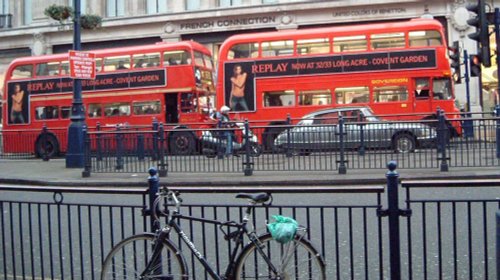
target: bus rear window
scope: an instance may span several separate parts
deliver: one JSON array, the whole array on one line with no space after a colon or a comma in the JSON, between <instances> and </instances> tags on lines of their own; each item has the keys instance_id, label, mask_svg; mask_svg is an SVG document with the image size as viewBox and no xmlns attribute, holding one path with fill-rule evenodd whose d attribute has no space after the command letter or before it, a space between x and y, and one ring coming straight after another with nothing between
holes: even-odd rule
<instances>
[{"instance_id":1,"label":"bus rear window","mask_svg":"<svg viewBox=\"0 0 500 280\"><path fill-rule=\"evenodd\" d=\"M299 94L299 105L305 106L316 105L327 105L331 104L331 94L330 90L308 90L304 91L300 91Z\"/></svg>"},{"instance_id":2,"label":"bus rear window","mask_svg":"<svg viewBox=\"0 0 500 280\"><path fill-rule=\"evenodd\" d=\"M117 56L115 57L109 57L105 58L104 63L104 71L112 71L119 70L130 69L130 56Z\"/></svg>"},{"instance_id":3,"label":"bus rear window","mask_svg":"<svg viewBox=\"0 0 500 280\"><path fill-rule=\"evenodd\" d=\"M370 96L369 88L366 86L363 86L359 87L349 87L337 88L335 89L336 103L339 104L366 103L369 102L369 94Z\"/></svg>"},{"instance_id":4,"label":"bus rear window","mask_svg":"<svg viewBox=\"0 0 500 280\"><path fill-rule=\"evenodd\" d=\"M442 38L440 32L435 30L427 30L425 31L410 31L409 34L409 43L410 47L436 46L441 46L442 44Z\"/></svg>"},{"instance_id":5,"label":"bus rear window","mask_svg":"<svg viewBox=\"0 0 500 280\"><path fill-rule=\"evenodd\" d=\"M33 71L33 66L31 65L22 65L18 66L13 70L11 78L13 79L17 79L30 78L34 75L32 75Z\"/></svg>"},{"instance_id":6,"label":"bus rear window","mask_svg":"<svg viewBox=\"0 0 500 280\"><path fill-rule=\"evenodd\" d=\"M282 41L278 41L264 42L261 44L262 50L262 56L265 57L282 56L293 55L294 49L294 47L293 40L284 40Z\"/></svg>"},{"instance_id":7,"label":"bus rear window","mask_svg":"<svg viewBox=\"0 0 500 280\"><path fill-rule=\"evenodd\" d=\"M171 66L176 65L180 65L191 64L191 56L189 52L182 50L178 50L180 51L172 51L164 52L163 57L164 65Z\"/></svg>"},{"instance_id":8,"label":"bus rear window","mask_svg":"<svg viewBox=\"0 0 500 280\"><path fill-rule=\"evenodd\" d=\"M148 54L139 54L133 55L134 64L134 68L143 68L156 67L160 65L160 53L150 53Z\"/></svg>"},{"instance_id":9,"label":"bus rear window","mask_svg":"<svg viewBox=\"0 0 500 280\"><path fill-rule=\"evenodd\" d=\"M330 43L328 38L318 38L316 39L311 39L297 40L297 51L299 55L316 54L320 54L329 53L330 51Z\"/></svg>"},{"instance_id":10,"label":"bus rear window","mask_svg":"<svg viewBox=\"0 0 500 280\"><path fill-rule=\"evenodd\" d=\"M258 57L258 43L245 43L243 44L239 44L235 45L229 50L227 59L230 60L234 59L247 58L253 58Z\"/></svg>"},{"instance_id":11,"label":"bus rear window","mask_svg":"<svg viewBox=\"0 0 500 280\"><path fill-rule=\"evenodd\" d=\"M46 63L41 63L36 65L36 75L39 76L52 76L59 75L59 67L60 63L58 62L50 62Z\"/></svg>"},{"instance_id":12,"label":"bus rear window","mask_svg":"<svg viewBox=\"0 0 500 280\"><path fill-rule=\"evenodd\" d=\"M372 49L382 49L397 48L401 48L405 47L405 35L402 31L397 33L393 33L375 34L371 35L370 40Z\"/></svg>"},{"instance_id":13,"label":"bus rear window","mask_svg":"<svg viewBox=\"0 0 500 280\"><path fill-rule=\"evenodd\" d=\"M391 86L375 87L374 90L374 102L378 103L389 102L395 102L404 101L408 100L408 90L406 86L401 86L397 85L399 86Z\"/></svg>"},{"instance_id":14,"label":"bus rear window","mask_svg":"<svg viewBox=\"0 0 500 280\"><path fill-rule=\"evenodd\" d=\"M333 46L334 52L347 52L362 51L366 51L367 49L367 43L366 36L362 35L358 35L360 36L353 36L335 37L333 40Z\"/></svg>"},{"instance_id":15,"label":"bus rear window","mask_svg":"<svg viewBox=\"0 0 500 280\"><path fill-rule=\"evenodd\" d=\"M295 94L294 90L284 90L282 91L272 91L264 92L263 95L264 103L264 107L290 106L294 106L295 104Z\"/></svg>"}]
</instances>

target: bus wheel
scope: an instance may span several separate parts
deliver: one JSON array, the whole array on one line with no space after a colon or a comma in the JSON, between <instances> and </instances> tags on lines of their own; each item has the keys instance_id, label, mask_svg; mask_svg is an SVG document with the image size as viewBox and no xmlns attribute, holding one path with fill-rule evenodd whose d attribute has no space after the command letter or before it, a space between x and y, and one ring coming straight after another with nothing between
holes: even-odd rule
<instances>
[{"instance_id":1,"label":"bus wheel","mask_svg":"<svg viewBox=\"0 0 500 280\"><path fill-rule=\"evenodd\" d=\"M52 134L48 134L47 136L39 135L36 141L35 146L35 153L37 157L43 157L45 153L47 153L47 157L51 158L59 155L59 144L57 138Z\"/></svg>"},{"instance_id":2,"label":"bus wheel","mask_svg":"<svg viewBox=\"0 0 500 280\"><path fill-rule=\"evenodd\" d=\"M396 153L409 153L414 151L416 146L415 138L410 134L406 133L401 133L396 135L395 135L393 139L393 147Z\"/></svg>"},{"instance_id":3,"label":"bus wheel","mask_svg":"<svg viewBox=\"0 0 500 280\"><path fill-rule=\"evenodd\" d=\"M170 152L175 155L186 155L193 154L195 150L195 140L192 133L186 131L183 131L179 132L172 132L172 133L169 138L170 139L169 146Z\"/></svg>"}]
</instances>

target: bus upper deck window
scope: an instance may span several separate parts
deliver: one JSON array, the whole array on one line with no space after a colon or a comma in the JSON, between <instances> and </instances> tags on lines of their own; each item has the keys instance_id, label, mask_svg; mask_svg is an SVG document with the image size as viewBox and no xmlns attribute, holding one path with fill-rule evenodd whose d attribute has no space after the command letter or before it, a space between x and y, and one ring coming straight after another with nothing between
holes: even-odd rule
<instances>
[{"instance_id":1,"label":"bus upper deck window","mask_svg":"<svg viewBox=\"0 0 500 280\"><path fill-rule=\"evenodd\" d=\"M58 62L50 62L46 63L41 63L36 65L36 75L39 76L50 76L59 75L59 67L60 63Z\"/></svg>"},{"instance_id":2,"label":"bus upper deck window","mask_svg":"<svg viewBox=\"0 0 500 280\"><path fill-rule=\"evenodd\" d=\"M328 38L318 38L316 39L309 39L297 40L297 52L299 55L316 54L320 54L329 53L330 51L330 43Z\"/></svg>"},{"instance_id":3,"label":"bus upper deck window","mask_svg":"<svg viewBox=\"0 0 500 280\"><path fill-rule=\"evenodd\" d=\"M133 55L134 67L135 68L143 68L156 67L160 65L159 63L160 59L160 54L158 53L150 53L146 54L139 54Z\"/></svg>"},{"instance_id":4,"label":"bus upper deck window","mask_svg":"<svg viewBox=\"0 0 500 280\"><path fill-rule=\"evenodd\" d=\"M333 40L333 46L334 52L347 52L362 51L366 51L367 49L367 40L365 35L360 35L356 36L352 36L334 37Z\"/></svg>"},{"instance_id":5,"label":"bus upper deck window","mask_svg":"<svg viewBox=\"0 0 500 280\"><path fill-rule=\"evenodd\" d=\"M227 59L229 60L233 59L250 58L254 58L258 56L258 43L245 43L241 44L237 44L231 47L231 49L229 50Z\"/></svg>"},{"instance_id":6,"label":"bus upper deck window","mask_svg":"<svg viewBox=\"0 0 500 280\"><path fill-rule=\"evenodd\" d=\"M210 69L213 69L214 68L213 63L213 61L211 57L207 55L206 56L204 53L203 58L205 62L206 67Z\"/></svg>"},{"instance_id":7,"label":"bus upper deck window","mask_svg":"<svg viewBox=\"0 0 500 280\"><path fill-rule=\"evenodd\" d=\"M195 61L195 65L204 67L205 66L203 56L203 54L199 52L195 51L194 54Z\"/></svg>"},{"instance_id":8,"label":"bus upper deck window","mask_svg":"<svg viewBox=\"0 0 500 280\"><path fill-rule=\"evenodd\" d=\"M126 55L128 56L123 56L109 57L105 58L104 63L104 70L106 71L110 71L121 70L130 69L130 56Z\"/></svg>"},{"instance_id":9,"label":"bus upper deck window","mask_svg":"<svg viewBox=\"0 0 500 280\"><path fill-rule=\"evenodd\" d=\"M22 65L18 66L13 70L11 78L13 79L17 79L30 78L34 75L32 75L33 71L33 66L31 65Z\"/></svg>"},{"instance_id":10,"label":"bus upper deck window","mask_svg":"<svg viewBox=\"0 0 500 280\"><path fill-rule=\"evenodd\" d=\"M96 58L95 60L96 64L96 72L101 72L102 70L102 60L104 59L100 58Z\"/></svg>"},{"instance_id":11,"label":"bus upper deck window","mask_svg":"<svg viewBox=\"0 0 500 280\"><path fill-rule=\"evenodd\" d=\"M440 46L444 43L442 43L442 38L440 32L436 30L426 30L422 31L410 31L409 34L409 43L410 47L432 46Z\"/></svg>"},{"instance_id":12,"label":"bus upper deck window","mask_svg":"<svg viewBox=\"0 0 500 280\"><path fill-rule=\"evenodd\" d=\"M69 75L70 73L70 68L69 63L68 61L65 61L61 62L61 69L60 71L61 75Z\"/></svg>"},{"instance_id":13,"label":"bus upper deck window","mask_svg":"<svg viewBox=\"0 0 500 280\"><path fill-rule=\"evenodd\" d=\"M374 34L370 36L371 48L374 49L380 49L397 48L401 48L405 47L405 34L402 32L395 32L397 33L392 33Z\"/></svg>"},{"instance_id":14,"label":"bus upper deck window","mask_svg":"<svg viewBox=\"0 0 500 280\"><path fill-rule=\"evenodd\" d=\"M262 50L262 55L263 57L284 56L293 55L294 49L294 45L293 40L281 40L283 41L278 41L264 42L261 44Z\"/></svg>"},{"instance_id":15,"label":"bus upper deck window","mask_svg":"<svg viewBox=\"0 0 500 280\"><path fill-rule=\"evenodd\" d=\"M163 57L164 65L169 66L190 64L191 62L191 56L189 52L182 50L178 50L176 51L168 51L164 52Z\"/></svg>"}]
</instances>

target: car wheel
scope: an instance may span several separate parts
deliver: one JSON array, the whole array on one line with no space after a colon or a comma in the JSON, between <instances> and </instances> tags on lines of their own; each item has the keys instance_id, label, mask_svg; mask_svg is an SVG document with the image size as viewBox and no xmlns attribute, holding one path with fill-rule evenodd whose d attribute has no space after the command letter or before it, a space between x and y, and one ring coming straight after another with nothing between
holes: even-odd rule
<instances>
[{"instance_id":1,"label":"car wheel","mask_svg":"<svg viewBox=\"0 0 500 280\"><path fill-rule=\"evenodd\" d=\"M415 139L412 135L405 133L400 133L395 136L393 142L393 147L396 153L407 153L412 152L414 151L416 146Z\"/></svg>"}]
</instances>

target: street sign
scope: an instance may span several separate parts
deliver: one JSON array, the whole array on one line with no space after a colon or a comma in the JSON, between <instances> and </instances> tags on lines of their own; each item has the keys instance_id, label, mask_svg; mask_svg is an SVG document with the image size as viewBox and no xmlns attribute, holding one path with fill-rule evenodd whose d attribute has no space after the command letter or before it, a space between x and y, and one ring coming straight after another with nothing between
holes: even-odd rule
<instances>
[{"instance_id":1,"label":"street sign","mask_svg":"<svg viewBox=\"0 0 500 280\"><path fill-rule=\"evenodd\" d=\"M74 79L95 79L96 75L96 71L95 54L91 53L78 51L74 51L70 50L69 53L70 73L70 77Z\"/></svg>"}]
</instances>

